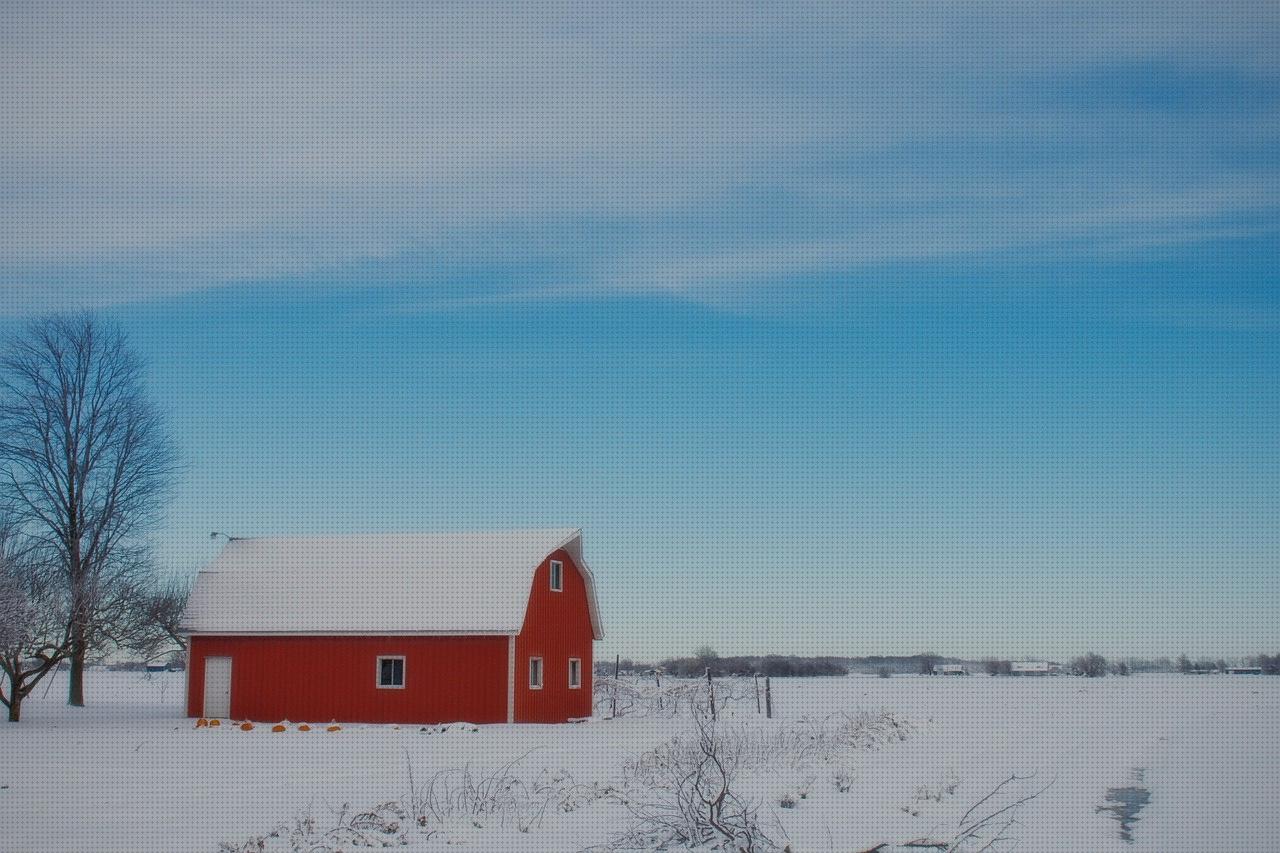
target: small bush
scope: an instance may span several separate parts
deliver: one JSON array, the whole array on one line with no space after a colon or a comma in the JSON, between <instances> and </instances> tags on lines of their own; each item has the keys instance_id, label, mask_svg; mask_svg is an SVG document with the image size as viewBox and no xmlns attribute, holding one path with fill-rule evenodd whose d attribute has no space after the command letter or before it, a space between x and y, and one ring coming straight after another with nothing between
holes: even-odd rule
<instances>
[{"instance_id":1,"label":"small bush","mask_svg":"<svg viewBox=\"0 0 1280 853\"><path fill-rule=\"evenodd\" d=\"M543 771L536 777L527 781L515 775L514 770L524 756L486 773L475 772L470 767L434 772L419 784L412 764L406 756L410 794L404 801L405 808L420 826L442 825L451 820L467 820L479 827L492 820L526 833L539 826L548 811L573 812L584 804L605 797L612 789L580 785L565 771Z\"/></svg>"},{"instance_id":2,"label":"small bush","mask_svg":"<svg viewBox=\"0 0 1280 853\"><path fill-rule=\"evenodd\" d=\"M293 826L282 825L266 835L255 836L239 844L224 842L219 845L217 853L319 853L343 853L354 848L387 848L404 846L409 842L402 828L406 817L400 805L389 801L364 812L352 812L348 803L344 804L335 816L334 824L330 829L321 831L315 818L309 815L295 819Z\"/></svg>"},{"instance_id":3,"label":"small bush","mask_svg":"<svg viewBox=\"0 0 1280 853\"><path fill-rule=\"evenodd\" d=\"M676 737L627 766L626 775L637 784L615 798L629 809L637 821L627 832L613 841L614 849L661 849L673 844L696 847L705 845L746 853L776 850L777 846L761 828L755 805L741 798L733 789L734 779L742 767L747 750L743 732L712 719L698 703L688 706L694 725L693 733Z\"/></svg>"}]
</instances>

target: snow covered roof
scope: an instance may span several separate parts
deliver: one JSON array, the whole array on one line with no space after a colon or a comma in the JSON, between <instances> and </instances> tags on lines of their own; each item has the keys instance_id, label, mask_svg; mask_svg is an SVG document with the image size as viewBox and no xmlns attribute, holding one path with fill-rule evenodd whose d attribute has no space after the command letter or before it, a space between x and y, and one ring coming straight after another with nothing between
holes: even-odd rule
<instances>
[{"instance_id":1,"label":"snow covered roof","mask_svg":"<svg viewBox=\"0 0 1280 853\"><path fill-rule=\"evenodd\" d=\"M594 637L603 638L591 572L582 558L581 530L564 528L451 534L405 534L322 537L276 537L233 539L197 577L184 617L183 629L191 634L513 634L521 630L536 567L551 553L564 548L580 569L585 582Z\"/></svg>"}]
</instances>

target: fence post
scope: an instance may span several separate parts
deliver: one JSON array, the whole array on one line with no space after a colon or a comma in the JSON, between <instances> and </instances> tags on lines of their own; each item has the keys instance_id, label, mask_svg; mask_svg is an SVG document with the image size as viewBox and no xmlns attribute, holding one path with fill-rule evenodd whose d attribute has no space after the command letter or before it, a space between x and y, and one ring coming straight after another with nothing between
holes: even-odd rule
<instances>
[{"instance_id":1,"label":"fence post","mask_svg":"<svg viewBox=\"0 0 1280 853\"><path fill-rule=\"evenodd\" d=\"M619 672L620 654L615 656L615 671L613 688L612 693L611 718L616 718L617 714L617 695Z\"/></svg>"},{"instance_id":2,"label":"fence post","mask_svg":"<svg viewBox=\"0 0 1280 853\"><path fill-rule=\"evenodd\" d=\"M661 692L661 688L660 673L656 667L653 671L655 678L655 685L657 692L657 705L659 710L663 710L663 698Z\"/></svg>"},{"instance_id":3,"label":"fence post","mask_svg":"<svg viewBox=\"0 0 1280 853\"><path fill-rule=\"evenodd\" d=\"M706 679L708 686L709 704L709 708L712 719L715 720L717 716L715 701L714 688L710 667L706 667Z\"/></svg>"},{"instance_id":4,"label":"fence post","mask_svg":"<svg viewBox=\"0 0 1280 853\"><path fill-rule=\"evenodd\" d=\"M762 710L761 707L760 688L759 683L759 673L757 673L753 676L754 684L756 705L757 707L757 714L760 714Z\"/></svg>"},{"instance_id":5,"label":"fence post","mask_svg":"<svg viewBox=\"0 0 1280 853\"><path fill-rule=\"evenodd\" d=\"M771 719L772 717L771 683L770 678L766 676L765 683L766 718Z\"/></svg>"}]
</instances>

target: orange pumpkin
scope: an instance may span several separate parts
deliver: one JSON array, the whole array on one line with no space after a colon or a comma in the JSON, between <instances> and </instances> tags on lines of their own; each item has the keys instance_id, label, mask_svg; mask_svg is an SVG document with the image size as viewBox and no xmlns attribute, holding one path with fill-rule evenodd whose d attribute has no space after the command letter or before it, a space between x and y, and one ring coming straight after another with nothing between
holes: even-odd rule
<instances>
[{"instance_id":1,"label":"orange pumpkin","mask_svg":"<svg viewBox=\"0 0 1280 853\"><path fill-rule=\"evenodd\" d=\"M332 732L338 732L342 730L340 725L334 724L327 727L325 731Z\"/></svg>"},{"instance_id":2,"label":"orange pumpkin","mask_svg":"<svg viewBox=\"0 0 1280 853\"><path fill-rule=\"evenodd\" d=\"M209 720L208 725L211 727L220 727L221 723L220 719L213 719Z\"/></svg>"},{"instance_id":3,"label":"orange pumpkin","mask_svg":"<svg viewBox=\"0 0 1280 853\"><path fill-rule=\"evenodd\" d=\"M201 728L206 727L210 724L205 718L201 718L196 721L195 726L197 728Z\"/></svg>"},{"instance_id":4,"label":"orange pumpkin","mask_svg":"<svg viewBox=\"0 0 1280 853\"><path fill-rule=\"evenodd\" d=\"M298 726L298 730L302 732L307 732L311 730L310 726L304 723Z\"/></svg>"},{"instance_id":5,"label":"orange pumpkin","mask_svg":"<svg viewBox=\"0 0 1280 853\"><path fill-rule=\"evenodd\" d=\"M252 723L248 721L244 721L246 722L241 723L239 727L241 730L247 732L253 730L254 727Z\"/></svg>"},{"instance_id":6,"label":"orange pumpkin","mask_svg":"<svg viewBox=\"0 0 1280 853\"><path fill-rule=\"evenodd\" d=\"M286 726L281 724L277 724L272 727L271 732L276 733L283 732L287 730Z\"/></svg>"}]
</instances>

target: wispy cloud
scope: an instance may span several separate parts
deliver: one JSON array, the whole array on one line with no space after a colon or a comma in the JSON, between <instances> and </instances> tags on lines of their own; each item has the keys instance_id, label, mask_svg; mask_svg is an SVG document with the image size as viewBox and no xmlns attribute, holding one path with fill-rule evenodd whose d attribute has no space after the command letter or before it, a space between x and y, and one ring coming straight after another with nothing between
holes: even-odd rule
<instances>
[{"instance_id":1,"label":"wispy cloud","mask_svg":"<svg viewBox=\"0 0 1280 853\"><path fill-rule=\"evenodd\" d=\"M694 296L721 288L785 285L788 281L852 272L893 263L1048 248L1059 258L1138 252L1150 248L1260 236L1280 230L1280 224L1222 227L1216 222L1280 211L1280 187L1258 182L1256 176L1247 176L1179 192L1131 192L1113 187L1102 193L1078 193L1067 208L1051 206L1065 201L1050 191L1028 205L1025 200L944 215L899 219L863 226L827 239L806 240L792 234L710 251L660 252L653 248L599 267L587 286L599 291L664 292Z\"/></svg>"},{"instance_id":2,"label":"wispy cloud","mask_svg":"<svg viewBox=\"0 0 1280 853\"><path fill-rule=\"evenodd\" d=\"M1280 12L1264 2L1231 4L1079 4L902 4L637 5L464 3L420 6L341 4L253 7L195 4L36 5L10 8L2 36L7 87L0 91L0 178L8 199L0 213L0 272L10 284L0 313L24 312L72 301L106 303L250 280L298 280L408 253L448 259L457 249L500 257L514 245L576 271L568 281L530 285L537 294L660 287L675 291L942 254L1002 251L1064 238L1118 247L1117 230L1136 247L1168 231L1243 213L1274 223L1280 182L1280 109L1273 67Z\"/></svg>"}]
</instances>

